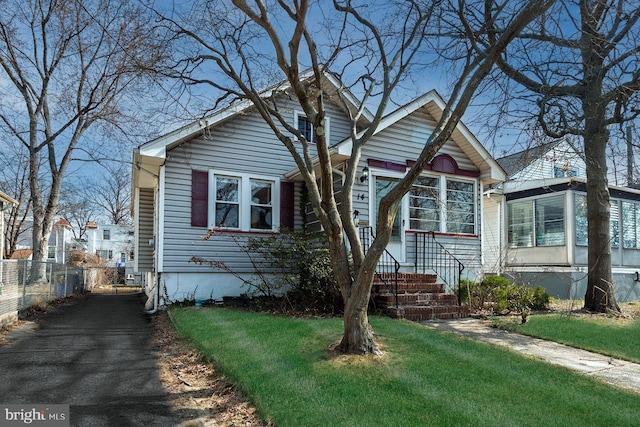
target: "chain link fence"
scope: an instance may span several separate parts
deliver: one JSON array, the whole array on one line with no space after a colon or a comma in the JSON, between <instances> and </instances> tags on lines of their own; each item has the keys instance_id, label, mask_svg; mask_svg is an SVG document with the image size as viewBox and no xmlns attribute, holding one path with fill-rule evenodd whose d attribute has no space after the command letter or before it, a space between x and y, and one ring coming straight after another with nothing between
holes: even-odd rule
<instances>
[{"instance_id":1,"label":"chain link fence","mask_svg":"<svg viewBox=\"0 0 640 427\"><path fill-rule=\"evenodd\" d=\"M82 293L86 288L86 272L85 268L53 263L25 260L0 260L0 326L16 320L19 312L33 306L75 294Z\"/></svg>"}]
</instances>

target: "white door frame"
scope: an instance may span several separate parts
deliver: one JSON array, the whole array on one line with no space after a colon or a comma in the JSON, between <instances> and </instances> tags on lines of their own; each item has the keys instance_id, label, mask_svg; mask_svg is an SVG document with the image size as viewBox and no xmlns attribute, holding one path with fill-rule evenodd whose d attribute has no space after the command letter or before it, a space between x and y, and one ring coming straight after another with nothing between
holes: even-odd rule
<instances>
[{"instance_id":1,"label":"white door frame","mask_svg":"<svg viewBox=\"0 0 640 427\"><path fill-rule=\"evenodd\" d=\"M371 222L375 235L375 231L377 224L377 205L376 182L377 178L400 179L404 177L404 173L397 172L381 169L370 168L369 191L369 209ZM406 252L406 232L407 196L402 199L396 219L400 221L400 241L391 240L387 245L387 249L396 260L401 263L405 262Z\"/></svg>"}]
</instances>

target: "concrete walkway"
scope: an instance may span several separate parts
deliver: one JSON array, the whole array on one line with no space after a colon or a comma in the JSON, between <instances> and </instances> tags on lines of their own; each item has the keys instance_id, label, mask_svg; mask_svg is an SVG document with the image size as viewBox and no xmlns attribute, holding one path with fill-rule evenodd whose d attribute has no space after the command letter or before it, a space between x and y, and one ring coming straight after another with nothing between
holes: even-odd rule
<instances>
[{"instance_id":1,"label":"concrete walkway","mask_svg":"<svg viewBox=\"0 0 640 427\"><path fill-rule=\"evenodd\" d=\"M0 346L0 367L2 374L0 385L0 404L70 404L70 426L177 426L181 418L170 409L169 401L171 397L162 386L158 373L158 357L150 341L152 329L138 294L108 295L91 294L87 299L59 308L36 322L30 322L9 334L7 344Z\"/></svg>"},{"instance_id":2,"label":"concrete walkway","mask_svg":"<svg viewBox=\"0 0 640 427\"><path fill-rule=\"evenodd\" d=\"M441 321L426 321L421 323L427 326L446 331L450 331L469 338L507 347L517 352L532 356L552 364L561 366L583 374L599 378L608 383L635 391L640 394L640 365L552 342L521 335L494 328L489 321L471 318Z\"/></svg>"}]
</instances>

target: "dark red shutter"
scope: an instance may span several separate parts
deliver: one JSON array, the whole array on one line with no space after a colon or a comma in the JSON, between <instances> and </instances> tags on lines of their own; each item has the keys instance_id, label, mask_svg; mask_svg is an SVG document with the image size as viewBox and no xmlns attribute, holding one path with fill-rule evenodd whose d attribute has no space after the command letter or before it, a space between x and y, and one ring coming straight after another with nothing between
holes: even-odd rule
<instances>
[{"instance_id":1,"label":"dark red shutter","mask_svg":"<svg viewBox=\"0 0 640 427\"><path fill-rule=\"evenodd\" d=\"M287 228L291 230L295 229L294 228L294 183L290 182L280 182L280 228Z\"/></svg>"},{"instance_id":2,"label":"dark red shutter","mask_svg":"<svg viewBox=\"0 0 640 427\"><path fill-rule=\"evenodd\" d=\"M208 172L202 171L192 170L191 202L191 226L207 227L208 215Z\"/></svg>"}]
</instances>

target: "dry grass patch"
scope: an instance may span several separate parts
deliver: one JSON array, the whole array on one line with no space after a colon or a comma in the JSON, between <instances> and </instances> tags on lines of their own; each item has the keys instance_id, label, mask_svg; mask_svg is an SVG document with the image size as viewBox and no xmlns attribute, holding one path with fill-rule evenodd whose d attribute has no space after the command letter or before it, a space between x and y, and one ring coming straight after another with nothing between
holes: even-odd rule
<instances>
[{"instance_id":1,"label":"dry grass patch","mask_svg":"<svg viewBox=\"0 0 640 427\"><path fill-rule=\"evenodd\" d=\"M225 427L238 426L265 426L256 414L256 410L239 392L234 385L209 364L203 362L200 354L193 347L177 336L166 313L161 311L152 320L154 325L153 344L159 349L159 377L165 389L173 395L170 402L173 409L184 420L179 426L184 427L209 425Z\"/></svg>"}]
</instances>

